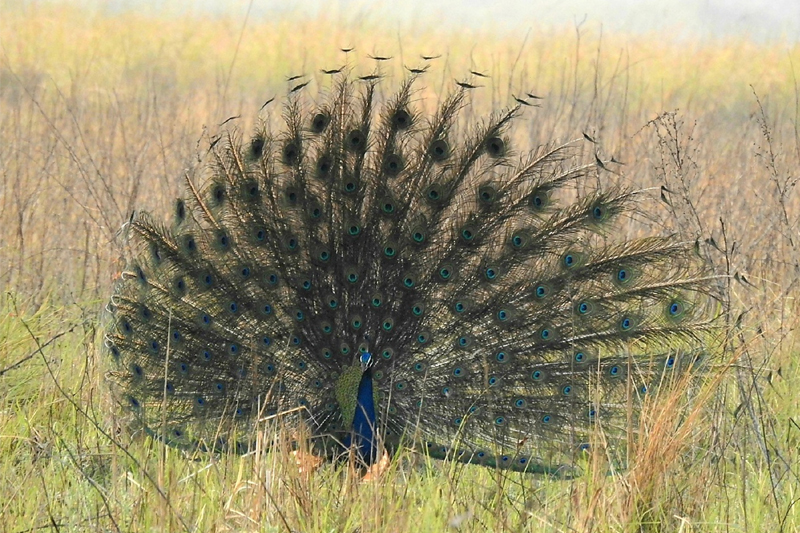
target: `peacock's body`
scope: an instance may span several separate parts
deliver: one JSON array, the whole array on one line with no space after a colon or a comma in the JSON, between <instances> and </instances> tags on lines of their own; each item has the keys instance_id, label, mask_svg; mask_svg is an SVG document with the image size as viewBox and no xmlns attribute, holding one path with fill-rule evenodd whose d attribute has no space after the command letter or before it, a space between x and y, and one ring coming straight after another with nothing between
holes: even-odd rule
<instances>
[{"instance_id":1,"label":"peacock's body","mask_svg":"<svg viewBox=\"0 0 800 533\"><path fill-rule=\"evenodd\" d=\"M337 82L319 107L301 106L303 90L290 93L285 111L285 129L273 137L261 129L245 144L234 134L212 147L208 180L201 188L188 178L188 198L176 202L172 221L163 225L144 213L131 219L129 264L115 288L106 343L117 368L112 374L119 397L151 432L175 444L248 443L259 415L302 417L314 434L345 445L355 444L364 462L373 463L384 444L416 444L439 456L523 470L540 463L557 464L584 446L588 429L600 420L606 429L625 425L630 406L674 373L697 360L700 331L707 325L707 277L691 245L660 237L611 242L614 220L634 207L634 193L614 188L598 191L587 184L597 165L576 166L569 144L542 148L521 157L512 155L505 138L519 105L459 134L455 126L468 89L460 86L427 120L414 110L412 76L378 112L374 110L376 80Z\"/></svg>"}]
</instances>

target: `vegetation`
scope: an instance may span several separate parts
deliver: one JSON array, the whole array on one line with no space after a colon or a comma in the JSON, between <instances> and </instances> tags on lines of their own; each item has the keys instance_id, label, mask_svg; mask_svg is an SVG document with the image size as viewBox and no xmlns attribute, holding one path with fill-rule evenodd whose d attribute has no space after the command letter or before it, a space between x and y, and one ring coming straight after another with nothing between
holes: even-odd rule
<instances>
[{"instance_id":1,"label":"vegetation","mask_svg":"<svg viewBox=\"0 0 800 533\"><path fill-rule=\"evenodd\" d=\"M499 35L492 29L451 33L409 26L389 32L370 19L285 16L276 21L115 13L55 4L1 2L0 9L0 287L0 456L0 530L9 532L45 530L360 531L793 531L800 528L800 355L798 284L800 280L800 197L796 189L800 164L800 45L727 40L671 42L662 35L609 35L593 24ZM113 278L121 270L118 231L136 208L164 214L183 186L183 176L229 116L248 132L265 100L288 91L287 76L306 74L312 91L331 82L319 69L351 65L357 75L371 74L376 65L366 54L395 56L381 65L387 92L423 54L442 55L426 75L420 105L431 105L472 70L487 72L491 78L472 78L475 116L513 103L513 96L531 92L544 97L541 108L529 109L514 131L517 148L590 134L603 158L621 161L610 178L632 188L651 188L647 220L632 220L625 230L634 233L649 225L697 242L721 276L722 308L729 311L707 376L654 398L626 449L628 469L616 471L601 450L587 457L580 476L570 479L529 476L436 461L405 451L377 481L365 482L345 465L325 465L313 475L302 474L289 450L259 451L248 456L189 454L130 432L114 410L104 376L101 315ZM280 121L280 106L274 103L261 114L267 120ZM585 160L595 158L587 142Z\"/></svg>"}]
</instances>

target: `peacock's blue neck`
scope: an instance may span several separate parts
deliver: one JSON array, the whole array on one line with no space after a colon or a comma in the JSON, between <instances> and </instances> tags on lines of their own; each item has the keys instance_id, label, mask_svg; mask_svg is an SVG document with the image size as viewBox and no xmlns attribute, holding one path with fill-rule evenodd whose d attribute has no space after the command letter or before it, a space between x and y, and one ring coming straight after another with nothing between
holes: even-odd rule
<instances>
[{"instance_id":1,"label":"peacock's blue neck","mask_svg":"<svg viewBox=\"0 0 800 533\"><path fill-rule=\"evenodd\" d=\"M357 393L357 403L352 428L356 446L361 457L367 464L371 464L377 460L378 456L377 444L374 433L376 421L372 373L371 368L367 368L362 374Z\"/></svg>"}]
</instances>

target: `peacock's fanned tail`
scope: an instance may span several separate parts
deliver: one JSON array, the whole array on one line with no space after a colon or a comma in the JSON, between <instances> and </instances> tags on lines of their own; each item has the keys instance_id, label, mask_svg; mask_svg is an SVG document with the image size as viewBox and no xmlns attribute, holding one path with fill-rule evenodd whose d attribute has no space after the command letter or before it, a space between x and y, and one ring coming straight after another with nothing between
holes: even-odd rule
<instances>
[{"instance_id":1,"label":"peacock's fanned tail","mask_svg":"<svg viewBox=\"0 0 800 533\"><path fill-rule=\"evenodd\" d=\"M349 443L363 371L362 353L370 353L376 430L386 444L409 444L428 449L432 455L523 470L567 461L585 445L588 431L600 421L607 430L625 429L631 397L637 401L699 359L710 322L709 276L691 247L672 236L619 241L610 237L620 216L637 210L636 192L591 186L597 165L577 165L572 144L550 145L519 156L509 146L507 131L520 107L502 111L461 133L457 126L467 89L457 88L429 118L416 111L412 76L386 104L376 106L376 82L339 80L321 105L304 104L301 90L290 94L284 110L285 126L277 135L261 128L247 143L234 133L212 146L206 181L201 186L187 177L187 195L175 202L172 220L164 224L141 212L130 221L129 262L112 295L106 345L116 366L111 375L119 399L153 433L173 444L249 443L258 417L288 415L305 421L315 435Z\"/></svg>"}]
</instances>

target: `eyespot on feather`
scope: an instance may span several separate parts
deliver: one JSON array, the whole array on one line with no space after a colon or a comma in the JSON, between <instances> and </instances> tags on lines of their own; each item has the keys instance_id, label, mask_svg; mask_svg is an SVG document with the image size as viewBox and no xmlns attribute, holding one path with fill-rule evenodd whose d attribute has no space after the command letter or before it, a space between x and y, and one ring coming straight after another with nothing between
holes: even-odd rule
<instances>
[{"instance_id":1,"label":"eyespot on feather","mask_svg":"<svg viewBox=\"0 0 800 533\"><path fill-rule=\"evenodd\" d=\"M428 152L431 157L434 161L440 162L445 160L449 158L450 154L450 147L448 143L445 139L437 139L431 143Z\"/></svg>"},{"instance_id":2,"label":"eyespot on feather","mask_svg":"<svg viewBox=\"0 0 800 533\"><path fill-rule=\"evenodd\" d=\"M310 128L313 133L320 134L324 132L330 122L330 116L325 112L318 112L312 117Z\"/></svg>"},{"instance_id":3,"label":"eyespot on feather","mask_svg":"<svg viewBox=\"0 0 800 533\"><path fill-rule=\"evenodd\" d=\"M484 144L485 149L487 153L490 157L496 158L503 157L506 152L506 143L502 138L495 136L487 139Z\"/></svg>"}]
</instances>

